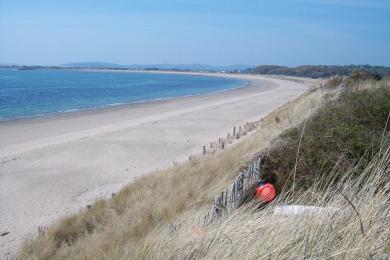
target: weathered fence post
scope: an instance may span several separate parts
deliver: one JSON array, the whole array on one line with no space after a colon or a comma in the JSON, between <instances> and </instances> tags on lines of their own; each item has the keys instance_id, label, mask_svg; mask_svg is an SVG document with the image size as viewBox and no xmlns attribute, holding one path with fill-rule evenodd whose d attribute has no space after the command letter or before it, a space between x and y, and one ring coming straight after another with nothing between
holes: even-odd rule
<instances>
[{"instance_id":1,"label":"weathered fence post","mask_svg":"<svg viewBox=\"0 0 390 260\"><path fill-rule=\"evenodd\" d=\"M228 187L218 196L214 200L211 216L209 212L205 215L204 220L204 225L207 225L213 222L224 214L228 215L236 208L240 206L248 193L252 192L251 190L257 183L261 176L261 158L259 158L248 166L245 170L241 171L234 182ZM224 140L222 140L221 144L224 144Z\"/></svg>"}]
</instances>

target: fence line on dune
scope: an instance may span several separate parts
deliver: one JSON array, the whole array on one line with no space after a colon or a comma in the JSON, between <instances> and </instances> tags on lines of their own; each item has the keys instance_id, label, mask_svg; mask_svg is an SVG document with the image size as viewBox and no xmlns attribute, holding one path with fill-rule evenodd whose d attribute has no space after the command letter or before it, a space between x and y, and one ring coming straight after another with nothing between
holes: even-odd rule
<instances>
[{"instance_id":1,"label":"fence line on dune","mask_svg":"<svg viewBox=\"0 0 390 260\"><path fill-rule=\"evenodd\" d=\"M208 155L213 154L219 150L223 150L229 145L233 144L234 141L239 139L244 136L256 129L258 126L260 121L255 121L253 122L248 122L243 125L239 125L238 127L234 126L232 133L227 133L226 137L221 137L216 141L210 143L202 147L202 152L195 154L189 154L188 160L178 161L173 161L173 166L179 166L184 164L188 162Z\"/></svg>"},{"instance_id":2,"label":"fence line on dune","mask_svg":"<svg viewBox=\"0 0 390 260\"><path fill-rule=\"evenodd\" d=\"M242 204L247 196L253 194L254 189L261 177L261 173L260 169L261 163L261 158L259 158L243 170L241 170L236 180L219 195L215 198L210 211L203 216L197 219L193 219L193 223L197 225L206 226L212 223L224 215L228 215L236 208ZM207 146L203 146L202 153L189 155L188 161L187 160L179 162L173 162L174 166L178 166L183 165L188 162L208 155L213 154L219 150L225 149L229 145L231 145L234 141L246 135L254 130L258 127L261 120L249 122L243 125L235 126L233 128L232 134L228 133L227 134L226 138L218 138L218 141L212 142ZM175 223L171 223L168 228L171 234L181 227L182 223L179 222Z\"/></svg>"},{"instance_id":3,"label":"fence line on dune","mask_svg":"<svg viewBox=\"0 0 390 260\"><path fill-rule=\"evenodd\" d=\"M247 167L245 169L241 170L234 182L223 191L215 198L211 208L207 213L200 217L193 220L193 224L200 226L206 226L211 224L220 218L220 217L229 215L237 208L243 204L250 196L254 194L255 187L257 186L258 182L261 178L261 157L260 157ZM169 233L172 234L177 230L181 228L182 223L179 222L175 223L171 223L169 226Z\"/></svg>"},{"instance_id":4,"label":"fence line on dune","mask_svg":"<svg viewBox=\"0 0 390 260\"><path fill-rule=\"evenodd\" d=\"M260 178L260 158L240 172L233 184L232 184L218 196L214 200L211 211L206 214L201 218L196 221L198 225L203 225L205 226L212 223L223 215L229 214L242 203L245 196L251 192ZM173 162L173 166L178 166L183 165L190 161L212 154L213 154L219 150L225 149L229 145L233 144L234 140L237 140L251 132L257 128L261 120L253 122L248 122L243 125L235 126L233 128L232 134L228 133L227 134L226 138L218 138L218 141L212 142L207 146L203 146L202 152L197 154L190 154L187 160ZM38 238L44 237L48 230L48 226L38 226ZM181 223L173 223L169 225L170 234L181 227ZM89 205L80 209L81 213L85 212L92 207ZM112 197L114 197L116 193L112 193Z\"/></svg>"},{"instance_id":5,"label":"fence line on dune","mask_svg":"<svg viewBox=\"0 0 390 260\"><path fill-rule=\"evenodd\" d=\"M224 191L217 197L215 199L211 211L198 220L196 220L197 224L203 225L207 225L213 222L224 214L228 214L242 202L242 198L247 194L252 186L257 182L260 177L260 159L259 159L244 170L241 171L235 182ZM248 122L243 125L235 126L233 128L232 134L228 133L226 138L218 138L218 141L212 142L208 145L203 146L202 152L197 154L190 154L187 160L173 162L173 166L178 166L183 165L190 161L212 154L213 154L219 150L225 149L229 145L233 144L234 141L239 139L256 129L261 121L261 120L253 122ZM48 226L38 226L38 237L43 237L48 231ZM181 223L169 224L170 233L181 227ZM92 207L88 204L84 209L84 207L79 210L82 214ZM112 193L112 197L114 197L116 193Z\"/></svg>"},{"instance_id":6,"label":"fence line on dune","mask_svg":"<svg viewBox=\"0 0 390 260\"><path fill-rule=\"evenodd\" d=\"M241 171L235 181L228 187L218 196L214 200L211 211L206 214L203 218L202 224L207 225L213 222L223 215L228 215L235 209L245 202L246 198L254 194L254 190L258 182L261 178L261 158L259 158L245 169Z\"/></svg>"}]
</instances>

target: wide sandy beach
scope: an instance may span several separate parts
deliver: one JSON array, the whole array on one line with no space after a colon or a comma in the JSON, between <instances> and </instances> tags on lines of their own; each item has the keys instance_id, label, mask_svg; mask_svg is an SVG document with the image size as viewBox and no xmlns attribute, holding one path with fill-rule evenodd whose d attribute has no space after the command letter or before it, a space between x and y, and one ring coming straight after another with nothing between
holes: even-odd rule
<instances>
[{"instance_id":1,"label":"wide sandy beach","mask_svg":"<svg viewBox=\"0 0 390 260\"><path fill-rule=\"evenodd\" d=\"M233 126L260 119L272 110L297 97L307 90L309 85L304 83L287 79L246 75L218 75L241 78L249 81L248 87L212 94L133 104L54 116L0 122L0 233L9 232L9 234L0 237L0 259L4 258L9 253L14 253L23 239L29 236L37 235L38 226L48 225L60 217L75 212L98 198L109 196L134 179L155 170L171 166L173 162L187 159L190 154L200 152L203 145L215 140L232 130Z\"/></svg>"}]
</instances>

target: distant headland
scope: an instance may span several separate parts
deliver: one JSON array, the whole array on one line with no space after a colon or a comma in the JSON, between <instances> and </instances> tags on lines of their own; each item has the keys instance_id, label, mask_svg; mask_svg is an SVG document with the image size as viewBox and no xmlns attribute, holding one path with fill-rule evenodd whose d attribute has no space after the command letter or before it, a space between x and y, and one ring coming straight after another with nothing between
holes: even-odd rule
<instances>
[{"instance_id":1,"label":"distant headland","mask_svg":"<svg viewBox=\"0 0 390 260\"><path fill-rule=\"evenodd\" d=\"M142 70L191 72L208 72L231 73L249 74L270 75L278 75L302 77L315 78L328 78L334 76L350 76L357 73L360 74L365 74L375 78L382 78L390 76L390 67L370 65L305 65L292 67L275 65L261 65L257 66L242 64L222 66L202 64L137 64L125 65L103 62L77 62L51 66L33 65L5 64L0 64L0 68L10 68L20 70L45 69L94 69L117 70Z\"/></svg>"}]
</instances>

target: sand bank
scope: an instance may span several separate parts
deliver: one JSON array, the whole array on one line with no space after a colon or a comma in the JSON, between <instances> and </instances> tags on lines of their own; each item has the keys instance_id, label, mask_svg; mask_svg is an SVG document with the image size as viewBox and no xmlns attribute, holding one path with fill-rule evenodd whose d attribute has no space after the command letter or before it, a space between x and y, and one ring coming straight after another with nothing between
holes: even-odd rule
<instances>
[{"instance_id":1,"label":"sand bank","mask_svg":"<svg viewBox=\"0 0 390 260\"><path fill-rule=\"evenodd\" d=\"M186 160L189 154L200 152L203 145L215 140L230 131L233 126L259 119L279 106L299 96L308 88L308 84L293 80L249 75L217 75L246 79L250 83L243 88L217 93L119 106L47 117L0 122L0 232L11 232L0 238L0 259L8 253L14 253L23 238L37 234L37 227L49 224L60 217L76 211L90 203L97 198L109 196L134 179L155 170L171 166L174 161Z\"/></svg>"}]
</instances>

